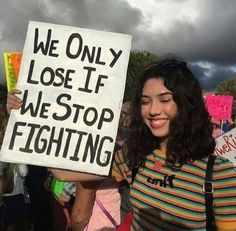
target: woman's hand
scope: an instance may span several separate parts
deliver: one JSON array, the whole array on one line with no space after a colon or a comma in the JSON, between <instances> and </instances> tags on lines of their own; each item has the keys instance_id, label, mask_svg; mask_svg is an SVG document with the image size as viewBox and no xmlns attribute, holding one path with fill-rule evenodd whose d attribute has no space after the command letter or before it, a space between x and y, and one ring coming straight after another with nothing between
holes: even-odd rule
<instances>
[{"instance_id":1,"label":"woman's hand","mask_svg":"<svg viewBox=\"0 0 236 231\"><path fill-rule=\"evenodd\" d=\"M22 104L22 100L16 95L19 94L17 95L21 94L21 91L16 89L13 90L8 92L7 99L7 105L6 103L8 113L10 113L11 109L19 109L21 106Z\"/></svg>"}]
</instances>

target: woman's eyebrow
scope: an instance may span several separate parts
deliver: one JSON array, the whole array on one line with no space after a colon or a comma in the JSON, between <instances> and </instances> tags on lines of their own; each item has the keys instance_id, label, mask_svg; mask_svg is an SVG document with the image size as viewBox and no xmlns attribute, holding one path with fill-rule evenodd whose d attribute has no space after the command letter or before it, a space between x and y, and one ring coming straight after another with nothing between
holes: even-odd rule
<instances>
[{"instance_id":1,"label":"woman's eyebrow","mask_svg":"<svg viewBox=\"0 0 236 231\"><path fill-rule=\"evenodd\" d=\"M157 95L160 96L171 95L172 96L173 95L172 92L164 92Z\"/></svg>"},{"instance_id":2,"label":"woman's eyebrow","mask_svg":"<svg viewBox=\"0 0 236 231\"><path fill-rule=\"evenodd\" d=\"M172 96L173 95L172 92L162 92L164 93L160 93L155 96L160 96L171 95ZM141 97L147 98L148 96L149 95L142 94Z\"/></svg>"}]
</instances>

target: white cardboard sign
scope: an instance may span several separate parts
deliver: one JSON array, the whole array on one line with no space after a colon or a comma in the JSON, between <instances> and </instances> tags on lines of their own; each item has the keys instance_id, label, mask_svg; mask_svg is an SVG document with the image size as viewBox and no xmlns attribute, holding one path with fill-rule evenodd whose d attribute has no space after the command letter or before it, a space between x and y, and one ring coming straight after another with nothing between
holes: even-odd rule
<instances>
[{"instance_id":1,"label":"white cardboard sign","mask_svg":"<svg viewBox=\"0 0 236 231\"><path fill-rule=\"evenodd\" d=\"M214 153L215 154L219 156L221 156L230 160L236 168L236 127L228 132L223 134L217 138L216 139L216 147Z\"/></svg>"},{"instance_id":2,"label":"white cardboard sign","mask_svg":"<svg viewBox=\"0 0 236 231\"><path fill-rule=\"evenodd\" d=\"M118 124L125 86L127 69L131 45L131 35L99 31L31 21L29 24L25 43L17 88L22 91L21 97L24 102L20 110L12 110L3 143L0 156L1 161L24 163L43 166L67 169L104 175L108 175L110 168Z\"/></svg>"}]
</instances>

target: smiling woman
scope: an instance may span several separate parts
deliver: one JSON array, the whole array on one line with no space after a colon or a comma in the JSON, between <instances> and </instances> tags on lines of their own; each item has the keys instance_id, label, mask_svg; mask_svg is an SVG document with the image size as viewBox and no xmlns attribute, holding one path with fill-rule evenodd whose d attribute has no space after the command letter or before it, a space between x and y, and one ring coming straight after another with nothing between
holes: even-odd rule
<instances>
[{"instance_id":1,"label":"smiling woman","mask_svg":"<svg viewBox=\"0 0 236 231\"><path fill-rule=\"evenodd\" d=\"M205 197L202 189L208 158L214 150L215 142L212 136L212 125L204 103L200 85L184 61L173 60L163 60L159 62L149 65L144 71L139 80L133 105L133 119L131 125L131 135L128 145L128 151L124 150L126 161L116 160L114 164L114 176L121 175L132 185L130 196L134 217L131 230L206 230ZM219 231L231 226L229 230L236 230L236 214L231 206L235 204L236 188L228 183L235 185L236 174L233 165L228 161L217 157L213 172L214 186L213 202L215 215L215 223ZM223 201L226 202L228 195L232 204L226 207ZM131 172L137 171L135 178L131 180ZM226 195L221 194L225 190Z\"/></svg>"}]
</instances>

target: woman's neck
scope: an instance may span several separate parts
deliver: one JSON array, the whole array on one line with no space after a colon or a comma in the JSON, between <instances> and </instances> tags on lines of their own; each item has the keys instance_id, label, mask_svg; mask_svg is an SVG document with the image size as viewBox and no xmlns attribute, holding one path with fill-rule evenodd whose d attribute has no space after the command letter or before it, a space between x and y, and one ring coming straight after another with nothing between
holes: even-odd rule
<instances>
[{"instance_id":1,"label":"woman's neck","mask_svg":"<svg viewBox=\"0 0 236 231\"><path fill-rule=\"evenodd\" d=\"M160 150L165 153L166 153L168 139L166 136L165 138L161 138L160 141L159 145L160 143Z\"/></svg>"}]
</instances>

